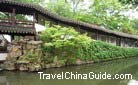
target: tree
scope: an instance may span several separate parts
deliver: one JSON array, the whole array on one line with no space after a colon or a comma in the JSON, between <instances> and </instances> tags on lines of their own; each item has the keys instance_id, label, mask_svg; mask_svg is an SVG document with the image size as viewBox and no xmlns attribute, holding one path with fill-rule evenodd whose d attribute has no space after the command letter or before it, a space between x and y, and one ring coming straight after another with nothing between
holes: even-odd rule
<instances>
[{"instance_id":1,"label":"tree","mask_svg":"<svg viewBox=\"0 0 138 85\"><path fill-rule=\"evenodd\" d=\"M138 0L118 0L124 4L132 4L133 6L137 6L138 4Z\"/></svg>"},{"instance_id":2,"label":"tree","mask_svg":"<svg viewBox=\"0 0 138 85\"><path fill-rule=\"evenodd\" d=\"M52 1L48 3L47 2L47 7L46 8L51 11L59 15L66 17L72 17L73 15L72 11L71 10L71 6L63 0L59 0L57 1L52 2L54 1Z\"/></svg>"},{"instance_id":3,"label":"tree","mask_svg":"<svg viewBox=\"0 0 138 85\"><path fill-rule=\"evenodd\" d=\"M120 31L132 34L135 34L135 32L132 26L132 23L130 19L129 21L129 18L125 16L120 14L122 11L123 9L123 11L127 9L128 8L123 8L123 5L119 2L117 1L119 0L92 0L93 3L91 5L89 9L89 12L81 14L81 16L77 16L79 17L77 19L82 21L94 24L101 26L105 29L108 29Z\"/></svg>"},{"instance_id":4,"label":"tree","mask_svg":"<svg viewBox=\"0 0 138 85\"><path fill-rule=\"evenodd\" d=\"M58 10L57 12L57 9L61 9L65 10L63 12L65 13L69 13L69 15L71 11L73 13L73 17L79 10L79 5L85 0L50 0L48 4L47 8L50 8L48 9L54 11L55 10L57 14L62 15L62 14L58 13L62 11L63 10ZM68 11L64 12L66 9ZM52 7L52 8L51 9L51 7ZM63 15L64 17L64 14Z\"/></svg>"},{"instance_id":5,"label":"tree","mask_svg":"<svg viewBox=\"0 0 138 85\"><path fill-rule=\"evenodd\" d=\"M72 5L72 9L73 13L76 13L78 9L78 5L84 0L67 0L66 3L70 3L68 4Z\"/></svg>"},{"instance_id":6,"label":"tree","mask_svg":"<svg viewBox=\"0 0 138 85\"><path fill-rule=\"evenodd\" d=\"M44 0L13 0L16 1L21 2L30 3L37 4L42 2Z\"/></svg>"},{"instance_id":7,"label":"tree","mask_svg":"<svg viewBox=\"0 0 138 85\"><path fill-rule=\"evenodd\" d=\"M90 4L91 3L92 3L90 7L89 8L85 10L81 10L79 9L79 5L84 1L82 0L57 0L55 1L51 1L50 5L49 3L47 9L51 10L59 15L75 19L85 22L98 25L108 29L121 31L124 32L132 34L135 34L135 32L132 25L131 20L127 19L129 18L125 16L120 14L123 11L128 9L124 7L123 7L122 3L117 0L91 0Z\"/></svg>"}]
</instances>

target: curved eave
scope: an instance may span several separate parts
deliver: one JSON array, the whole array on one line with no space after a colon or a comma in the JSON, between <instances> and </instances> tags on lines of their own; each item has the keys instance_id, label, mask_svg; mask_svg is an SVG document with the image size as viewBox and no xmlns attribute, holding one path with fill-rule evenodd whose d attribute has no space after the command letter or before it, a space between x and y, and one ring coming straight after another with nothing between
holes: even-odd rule
<instances>
[{"instance_id":1,"label":"curved eave","mask_svg":"<svg viewBox=\"0 0 138 85\"><path fill-rule=\"evenodd\" d=\"M0 33L3 34L10 34L23 35L35 35L36 33L35 29L29 28L25 28L12 26L0 26Z\"/></svg>"}]
</instances>

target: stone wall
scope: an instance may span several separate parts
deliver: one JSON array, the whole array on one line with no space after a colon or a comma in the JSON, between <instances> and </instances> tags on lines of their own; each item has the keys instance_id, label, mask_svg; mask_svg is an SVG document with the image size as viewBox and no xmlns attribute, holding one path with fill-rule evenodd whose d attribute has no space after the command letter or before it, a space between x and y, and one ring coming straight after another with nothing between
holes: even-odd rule
<instances>
[{"instance_id":1,"label":"stone wall","mask_svg":"<svg viewBox=\"0 0 138 85\"><path fill-rule=\"evenodd\" d=\"M25 39L23 39L17 42L18 41L11 41L13 42L8 45L8 56L6 60L3 65L3 68L6 70L12 70L29 71L37 71L48 68L53 68L62 67L68 65L74 65L89 64L94 62L92 61L83 61L79 59L78 58L74 64L67 64L62 60L58 60L56 55L55 58L54 57L53 62L47 63L45 63L43 59L45 55L43 54L42 49L42 41L36 41L30 40L32 41Z\"/></svg>"},{"instance_id":2,"label":"stone wall","mask_svg":"<svg viewBox=\"0 0 138 85\"><path fill-rule=\"evenodd\" d=\"M34 70L38 70L40 69L40 65L32 63L30 61L26 61L28 60L23 58L26 58L27 55L27 58L30 53L30 55L37 54L37 58L38 57L43 55L39 53L42 53L41 48L42 41L33 41L33 40L31 41L26 39L22 40L24 39L21 40L17 42L18 41L12 41L8 46L8 55L6 61L4 63L3 68L7 70L29 70L33 71Z\"/></svg>"}]
</instances>

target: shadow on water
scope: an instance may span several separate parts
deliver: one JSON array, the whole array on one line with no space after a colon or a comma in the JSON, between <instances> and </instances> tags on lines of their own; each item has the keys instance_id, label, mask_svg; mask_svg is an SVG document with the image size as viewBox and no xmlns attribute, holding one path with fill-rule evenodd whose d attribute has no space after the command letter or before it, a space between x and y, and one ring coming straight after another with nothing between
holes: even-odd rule
<instances>
[{"instance_id":1,"label":"shadow on water","mask_svg":"<svg viewBox=\"0 0 138 85\"><path fill-rule=\"evenodd\" d=\"M40 80L39 78L39 74L37 73L18 72L10 72L6 71L4 72L0 72L0 85L138 85L138 58L128 58L130 59L125 59L112 61L108 62L92 64L90 65L72 66L61 68L56 68L44 70L44 73L48 73L53 74L64 72L71 72L76 73L74 72L80 73L84 73L95 72L93 73L106 72L112 74L112 75L117 74L131 74L133 75L133 79L129 80L121 79L123 80L118 79L118 80L85 80L55 80Z\"/></svg>"}]
</instances>

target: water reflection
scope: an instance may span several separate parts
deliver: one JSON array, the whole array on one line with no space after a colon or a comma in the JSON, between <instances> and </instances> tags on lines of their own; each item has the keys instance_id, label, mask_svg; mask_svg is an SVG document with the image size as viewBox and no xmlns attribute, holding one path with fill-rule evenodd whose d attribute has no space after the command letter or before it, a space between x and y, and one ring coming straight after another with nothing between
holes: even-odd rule
<instances>
[{"instance_id":1,"label":"water reflection","mask_svg":"<svg viewBox=\"0 0 138 85\"><path fill-rule=\"evenodd\" d=\"M138 81L136 80L130 80L128 83L128 85L138 85Z\"/></svg>"},{"instance_id":2,"label":"water reflection","mask_svg":"<svg viewBox=\"0 0 138 85\"><path fill-rule=\"evenodd\" d=\"M133 58L129 59L126 59L114 61L111 62L99 63L91 65L73 66L61 68L57 68L49 69L45 70L44 73L52 73L52 74L64 72L76 72L80 73L99 72L105 72L109 73L113 75L117 73L119 74L123 74L128 73L133 75L133 80L124 80L126 79L120 80L122 79L114 80L41 80L39 79L39 75L36 73L17 72L0 72L0 76L4 77L3 78L2 80L0 77L0 85L138 85L138 58ZM1 84L1 81L5 83L3 84Z\"/></svg>"},{"instance_id":3,"label":"water reflection","mask_svg":"<svg viewBox=\"0 0 138 85\"><path fill-rule=\"evenodd\" d=\"M9 85L9 83L6 78L6 76L0 76L0 85Z\"/></svg>"}]
</instances>

